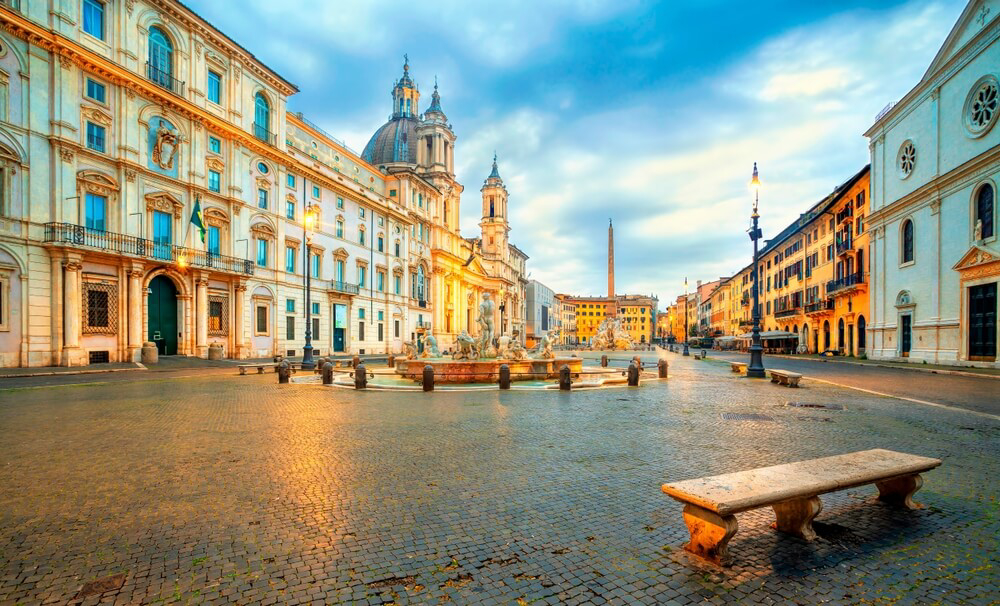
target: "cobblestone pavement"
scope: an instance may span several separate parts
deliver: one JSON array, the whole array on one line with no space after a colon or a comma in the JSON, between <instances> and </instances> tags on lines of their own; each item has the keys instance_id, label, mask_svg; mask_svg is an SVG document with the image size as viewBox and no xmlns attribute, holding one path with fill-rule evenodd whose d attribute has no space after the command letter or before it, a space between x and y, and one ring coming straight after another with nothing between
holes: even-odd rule
<instances>
[{"instance_id":1,"label":"cobblestone pavement","mask_svg":"<svg viewBox=\"0 0 1000 606\"><path fill-rule=\"evenodd\" d=\"M731 375L727 367L674 357L669 380L640 387L563 393L365 393L306 385L278 385L273 375L221 376L0 392L0 604L187 603L525 604L746 602L763 603L996 603L1000 574L1000 509L997 492L1000 422L965 412L922 406L808 381L798 391ZM928 508L908 513L871 503L872 486L826 495L816 526L821 538L809 543L773 532L769 509L739 515L740 530L730 545L736 565L722 570L691 559L680 547L687 540L678 505L659 491L663 482L875 447L943 458L917 496ZM846 410L799 409L787 402L847 403ZM773 421L725 421L723 412L761 413Z\"/></svg>"},{"instance_id":2,"label":"cobblestone pavement","mask_svg":"<svg viewBox=\"0 0 1000 606\"><path fill-rule=\"evenodd\" d=\"M991 377L939 374L922 371L833 362L812 358L797 359L765 356L764 367L784 369L847 386L967 409L1000 416L1000 380ZM748 354L710 350L707 355L711 359L748 361ZM671 363L680 354L667 354Z\"/></svg>"}]
</instances>

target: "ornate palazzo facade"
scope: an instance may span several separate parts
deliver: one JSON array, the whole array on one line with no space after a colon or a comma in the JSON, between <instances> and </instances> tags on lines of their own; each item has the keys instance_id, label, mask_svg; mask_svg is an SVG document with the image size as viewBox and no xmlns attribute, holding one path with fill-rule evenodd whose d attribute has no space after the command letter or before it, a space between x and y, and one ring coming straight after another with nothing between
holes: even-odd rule
<instances>
[{"instance_id":1,"label":"ornate palazzo facade","mask_svg":"<svg viewBox=\"0 0 1000 606\"><path fill-rule=\"evenodd\" d=\"M300 115L286 113L286 99L298 89L183 5L172 0L72 1L38 0L0 9L0 366L36 366L135 361L144 342L154 342L162 354L205 356L210 345L222 346L226 357L241 358L301 353L305 331L305 271L311 273L310 316L313 344L320 353L390 353L432 326L447 336L468 325L462 316L488 291L511 303L505 310L511 328L522 322L524 255L512 248L485 250L479 239L465 240L458 235L460 185L453 179L453 137L438 104L413 125L428 146L413 148L413 166L371 164ZM409 105L416 112L416 86Z\"/></svg>"}]
</instances>

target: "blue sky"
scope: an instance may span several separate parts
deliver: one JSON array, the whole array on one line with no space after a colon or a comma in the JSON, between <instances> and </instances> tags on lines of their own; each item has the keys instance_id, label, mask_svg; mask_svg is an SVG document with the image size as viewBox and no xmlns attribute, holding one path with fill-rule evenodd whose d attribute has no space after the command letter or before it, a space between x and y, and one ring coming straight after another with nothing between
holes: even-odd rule
<instances>
[{"instance_id":1,"label":"blue sky","mask_svg":"<svg viewBox=\"0 0 1000 606\"><path fill-rule=\"evenodd\" d=\"M750 212L749 180L754 160L760 164L762 228L767 239L868 162L867 142L862 135L882 107L904 95L919 80L965 5L962 0L725 2L717 0L638 2L627 0L560 0L489 2L454 0L415 4L373 0L187 1L192 8L302 89L288 104L359 151L391 111L390 88L407 53L426 108L437 75L443 106L457 134L456 173L466 189L462 203L462 234L478 234L479 190L496 149L511 199L511 240L529 255L530 274L560 293L603 294L606 290L606 232L608 217L615 219L617 292L658 294L662 308L683 291L683 278L711 280L745 267L752 251L745 233Z\"/></svg>"}]
</instances>

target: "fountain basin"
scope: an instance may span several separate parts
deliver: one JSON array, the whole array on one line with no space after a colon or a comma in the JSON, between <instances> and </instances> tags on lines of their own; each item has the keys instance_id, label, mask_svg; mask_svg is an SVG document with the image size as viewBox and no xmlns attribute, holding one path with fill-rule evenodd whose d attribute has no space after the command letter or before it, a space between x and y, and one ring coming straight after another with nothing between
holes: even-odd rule
<instances>
[{"instance_id":1,"label":"fountain basin","mask_svg":"<svg viewBox=\"0 0 1000 606\"><path fill-rule=\"evenodd\" d=\"M434 367L434 383L498 383L500 367L505 364L510 368L511 381L557 379L559 371L564 365L568 366L572 374L577 375L583 370L583 358L571 357L559 357L551 359L538 359L508 360L502 359L454 360L450 358L428 358L409 360L396 360L395 374L415 381L422 380L424 366Z\"/></svg>"}]
</instances>

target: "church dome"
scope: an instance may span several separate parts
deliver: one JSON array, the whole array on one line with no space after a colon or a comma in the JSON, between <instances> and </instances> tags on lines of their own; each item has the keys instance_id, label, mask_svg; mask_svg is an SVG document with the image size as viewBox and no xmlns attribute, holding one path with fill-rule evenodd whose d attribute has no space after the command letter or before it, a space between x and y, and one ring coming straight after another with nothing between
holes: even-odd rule
<instances>
[{"instance_id":1,"label":"church dome","mask_svg":"<svg viewBox=\"0 0 1000 606\"><path fill-rule=\"evenodd\" d=\"M395 163L402 163L417 164L417 138L416 131L419 123L415 116L394 116L375 132L363 150L362 157L368 163L377 166Z\"/></svg>"}]
</instances>

